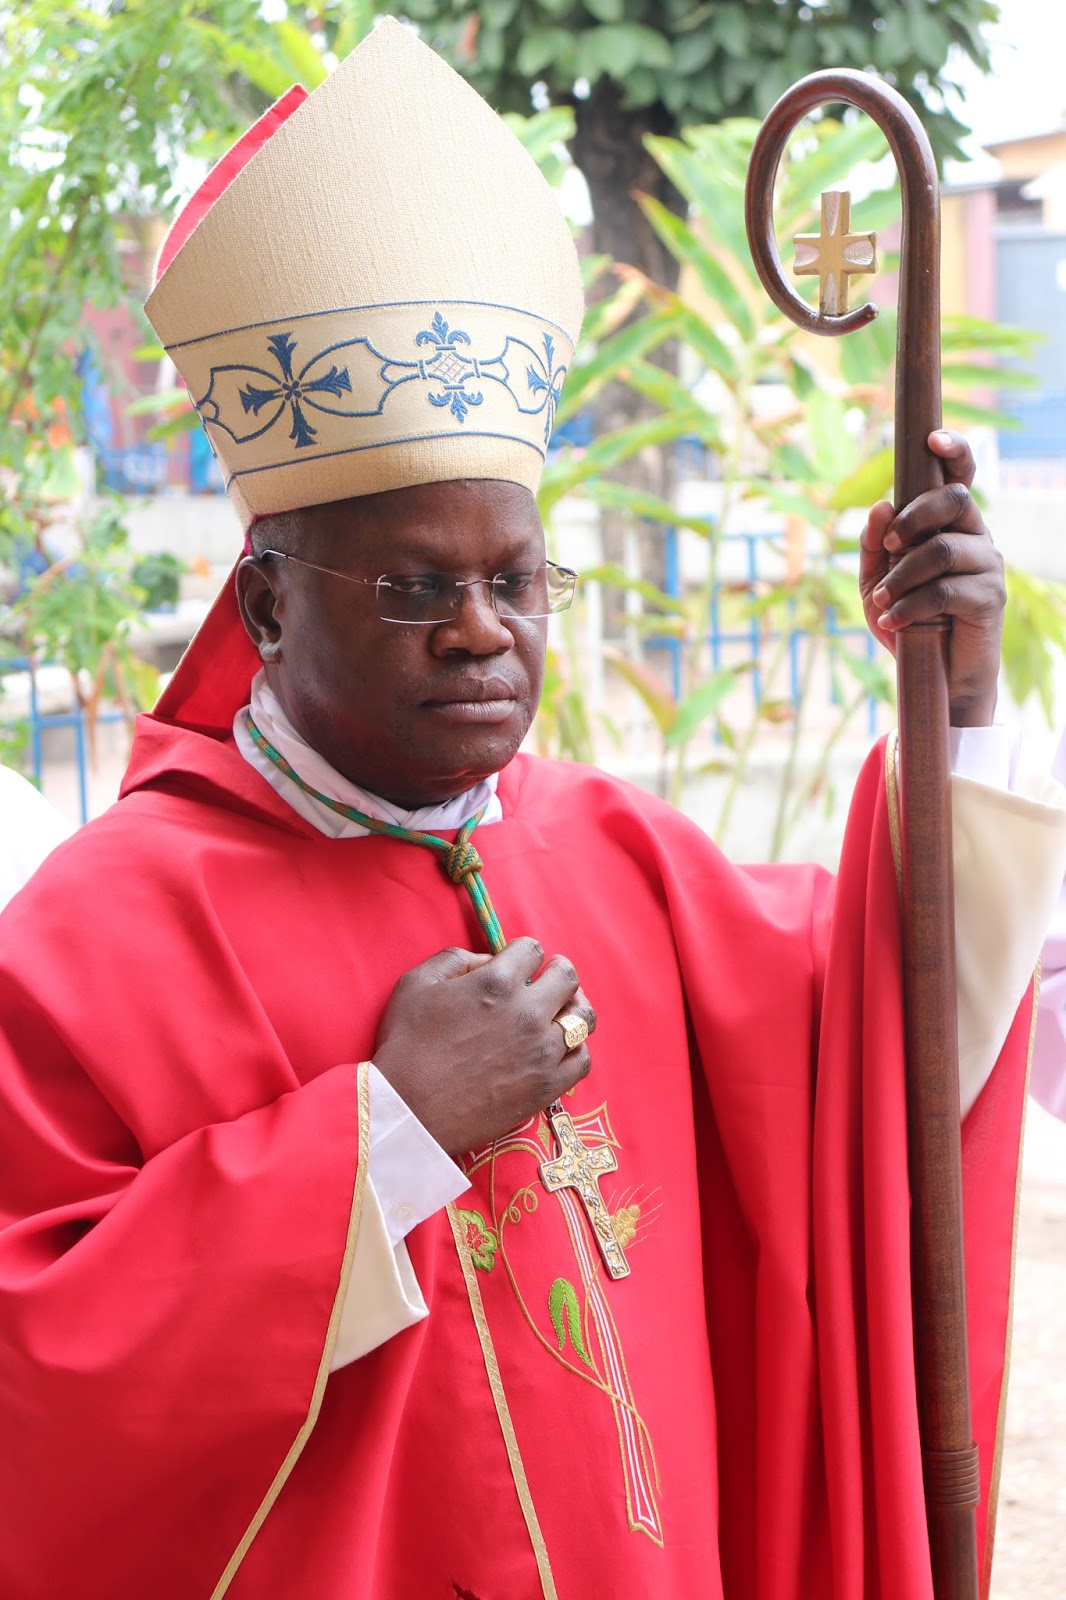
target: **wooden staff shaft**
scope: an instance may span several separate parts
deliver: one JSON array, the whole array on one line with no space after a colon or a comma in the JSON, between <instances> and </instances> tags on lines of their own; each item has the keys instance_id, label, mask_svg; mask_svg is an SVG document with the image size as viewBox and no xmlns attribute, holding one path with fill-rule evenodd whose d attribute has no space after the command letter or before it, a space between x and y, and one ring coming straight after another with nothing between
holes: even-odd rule
<instances>
[{"instance_id":1,"label":"wooden staff shaft","mask_svg":"<svg viewBox=\"0 0 1066 1600\"><path fill-rule=\"evenodd\" d=\"M916 1380L934 1595L937 1600L978 1600L976 1537L977 1463L970 1416L964 1270L951 836L947 624L912 626L897 635L900 743L903 949L905 994ZM801 118L826 103L857 105L877 121L889 140L901 175L903 210L896 378L896 506L943 482L940 463L928 450L927 435L941 423L939 303L939 195L935 164L922 125L902 97L878 80L859 73L829 70L801 80L771 110L756 141L746 185L748 234L756 267L772 301L794 321L813 332L840 335L861 326L877 314L871 304L839 316L824 317L803 303L783 275L771 217L774 180L787 139Z\"/></svg>"},{"instance_id":2,"label":"wooden staff shaft","mask_svg":"<svg viewBox=\"0 0 1066 1600\"><path fill-rule=\"evenodd\" d=\"M979 1466L973 1438L970 1403L962 1197L947 660L948 623L907 628L897 635L904 980L905 985L909 1148L912 1207L912 1258L917 1392L934 1594L938 1600L979 1600L975 1510L979 1497ZM941 426L940 325L940 205L935 163L923 130L911 108L902 102L907 140L893 141L905 195L898 306L894 495L897 508L943 483L943 467L927 445L928 433Z\"/></svg>"}]
</instances>

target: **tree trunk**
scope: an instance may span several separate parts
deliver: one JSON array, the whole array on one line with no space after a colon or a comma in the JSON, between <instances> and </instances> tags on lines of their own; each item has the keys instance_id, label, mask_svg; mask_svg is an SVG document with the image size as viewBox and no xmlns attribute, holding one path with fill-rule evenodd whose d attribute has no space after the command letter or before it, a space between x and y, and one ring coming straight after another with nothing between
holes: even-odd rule
<instances>
[{"instance_id":1,"label":"tree trunk","mask_svg":"<svg viewBox=\"0 0 1066 1600\"><path fill-rule=\"evenodd\" d=\"M589 187L593 213L592 237L594 249L640 269L651 280L673 290L677 286L679 266L657 237L632 197L638 192L650 194L679 215L685 215L685 202L643 146L644 135L677 135L676 121L660 103L637 110L623 108L620 88L613 80L601 77L587 98L571 100L577 125L571 152Z\"/></svg>"},{"instance_id":2,"label":"tree trunk","mask_svg":"<svg viewBox=\"0 0 1066 1600\"><path fill-rule=\"evenodd\" d=\"M673 291L679 280L679 265L659 239L633 197L638 193L649 194L680 216L686 215L686 203L642 144L645 134L677 135L676 121L660 103L636 110L623 108L621 89L606 76L598 81L587 98L571 100L577 127L570 151L589 188L593 213L592 250L639 269L650 280ZM593 404L594 429L598 437L654 414L655 408L626 383L612 383L602 391ZM672 450L654 447L618 467L613 476L669 500L675 480ZM643 575L658 583L663 579L663 529L656 523L639 525ZM602 513L605 556L611 561L621 562L625 519L618 513ZM678 348L672 343L649 355L648 359L675 372ZM610 628L621 626L619 596L607 596Z\"/></svg>"}]
</instances>

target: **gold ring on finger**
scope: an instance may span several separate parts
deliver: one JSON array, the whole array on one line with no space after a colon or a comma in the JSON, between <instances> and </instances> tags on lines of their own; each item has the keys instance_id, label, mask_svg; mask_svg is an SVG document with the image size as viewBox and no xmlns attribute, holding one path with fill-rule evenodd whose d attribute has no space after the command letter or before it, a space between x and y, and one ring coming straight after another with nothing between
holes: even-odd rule
<instances>
[{"instance_id":1,"label":"gold ring on finger","mask_svg":"<svg viewBox=\"0 0 1066 1600\"><path fill-rule=\"evenodd\" d=\"M590 1036L587 1022L580 1015L568 1013L559 1015L553 1019L562 1029L567 1050L574 1050Z\"/></svg>"}]
</instances>

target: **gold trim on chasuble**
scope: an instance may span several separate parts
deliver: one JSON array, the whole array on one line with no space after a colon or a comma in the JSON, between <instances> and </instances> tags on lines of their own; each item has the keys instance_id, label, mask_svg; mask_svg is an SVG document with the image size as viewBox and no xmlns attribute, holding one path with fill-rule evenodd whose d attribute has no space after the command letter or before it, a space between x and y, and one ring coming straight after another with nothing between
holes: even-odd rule
<instances>
[{"instance_id":1,"label":"gold trim on chasuble","mask_svg":"<svg viewBox=\"0 0 1066 1600\"><path fill-rule=\"evenodd\" d=\"M546 1546L532 1499L483 1304L471 1253L464 1240L464 1225L454 1202L448 1204L447 1211L482 1352L489 1384L501 1429L516 1490L536 1561L543 1600L559 1600Z\"/></svg>"},{"instance_id":2,"label":"gold trim on chasuble","mask_svg":"<svg viewBox=\"0 0 1066 1600\"><path fill-rule=\"evenodd\" d=\"M619 1336L606 1292L610 1283L579 1198L570 1189L556 1190L575 1258L577 1285L565 1274L555 1278L549 1292L547 1310L555 1342L539 1326L522 1291L508 1248L507 1230L531 1222L546 1194L538 1177L540 1165L553 1148L552 1132L542 1112L465 1163L468 1178L487 1168L489 1216L457 1204L449 1207L452 1228L517 1488L540 1566L543 1541L535 1516L493 1346L476 1272L488 1273L502 1266L525 1322L544 1353L572 1376L596 1388L612 1407L617 1430L629 1529L663 1546L663 1532L659 1508L661 1485L647 1425L637 1409ZM613 1197L612 1220L622 1248L639 1242L638 1236L654 1219L653 1194L640 1198L633 1188ZM518 1187L501 1205L497 1192L498 1158L516 1153L532 1157L534 1179ZM590 1112L571 1115L584 1141L619 1148L604 1104ZM617 1292L627 1293L622 1279Z\"/></svg>"},{"instance_id":3,"label":"gold trim on chasuble","mask_svg":"<svg viewBox=\"0 0 1066 1600\"><path fill-rule=\"evenodd\" d=\"M324 1346L306 1418L211 1596L211 1600L222 1600L254 1540L296 1464L316 1424L324 1395L350 1275L358 1234L367 1174L369 1150L369 1062L361 1062L357 1069L358 1115L358 1163L345 1246L333 1308L327 1328Z\"/></svg>"},{"instance_id":4,"label":"gold trim on chasuble","mask_svg":"<svg viewBox=\"0 0 1066 1600\"><path fill-rule=\"evenodd\" d=\"M1032 1010L1029 1035L1016 1179L1003 1373L998 1410L992 1470L990 1482L981 1591L982 1600L989 1600L1007 1407L1012 1341L1018 1234L1021 1197L1023 1145L1029 1086L1034 1051L1042 966L1038 962L1034 972ZM890 833L898 887L902 894L901 837L898 804L898 788L896 766L898 735L893 732L886 745L885 777Z\"/></svg>"}]
</instances>

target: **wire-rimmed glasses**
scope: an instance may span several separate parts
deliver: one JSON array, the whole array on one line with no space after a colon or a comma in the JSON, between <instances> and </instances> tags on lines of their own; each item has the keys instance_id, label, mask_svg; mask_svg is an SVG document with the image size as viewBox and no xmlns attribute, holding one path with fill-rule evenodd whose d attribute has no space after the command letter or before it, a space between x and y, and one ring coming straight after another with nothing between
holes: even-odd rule
<instances>
[{"instance_id":1,"label":"wire-rimmed glasses","mask_svg":"<svg viewBox=\"0 0 1066 1600\"><path fill-rule=\"evenodd\" d=\"M569 609L576 589L577 573L550 561L535 569L500 572L489 578L456 579L442 573L384 574L375 579L365 578L274 550L265 550L259 558L288 561L374 589L378 614L381 621L412 625L438 625L455 617L462 608L464 591L480 585L488 587L495 613L503 619L533 620Z\"/></svg>"}]
</instances>

